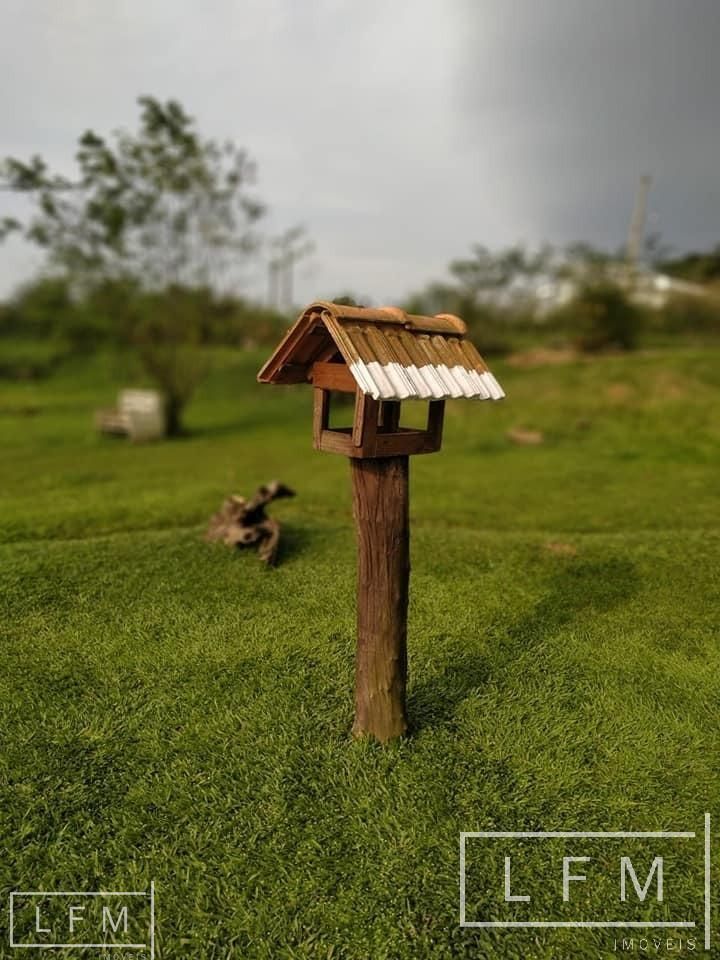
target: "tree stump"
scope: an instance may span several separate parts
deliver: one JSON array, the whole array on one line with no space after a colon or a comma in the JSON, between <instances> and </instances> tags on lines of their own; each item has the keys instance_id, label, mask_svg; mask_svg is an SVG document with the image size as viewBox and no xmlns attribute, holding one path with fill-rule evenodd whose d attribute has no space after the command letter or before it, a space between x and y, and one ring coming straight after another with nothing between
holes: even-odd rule
<instances>
[{"instance_id":1,"label":"tree stump","mask_svg":"<svg viewBox=\"0 0 720 960\"><path fill-rule=\"evenodd\" d=\"M400 736L407 731L406 704L407 654L406 636L409 572L409 456L350 459L353 494L353 507L358 539L357 636L354 736L373 736L382 743Z\"/></svg>"}]
</instances>

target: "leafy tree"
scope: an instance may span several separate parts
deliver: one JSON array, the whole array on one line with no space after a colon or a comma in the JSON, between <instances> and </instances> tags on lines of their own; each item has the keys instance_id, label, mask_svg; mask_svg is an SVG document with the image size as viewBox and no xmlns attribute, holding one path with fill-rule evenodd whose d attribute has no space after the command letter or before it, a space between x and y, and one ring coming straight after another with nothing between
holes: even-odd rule
<instances>
[{"instance_id":1,"label":"leafy tree","mask_svg":"<svg viewBox=\"0 0 720 960\"><path fill-rule=\"evenodd\" d=\"M565 248L564 256L557 261L554 271L555 279L570 281L575 289L570 302L554 310L549 322L572 334L578 348L590 352L612 349L631 350L636 348L646 317L637 299L638 270L635 266L626 262L625 253L622 249L614 253L594 247L588 243L578 242Z\"/></svg>"},{"instance_id":2,"label":"leafy tree","mask_svg":"<svg viewBox=\"0 0 720 960\"><path fill-rule=\"evenodd\" d=\"M449 271L459 283L461 296L475 304L484 299L499 300L506 296L516 286L524 287L527 281L535 277L546 269L552 255L550 247L542 247L533 254L521 246L512 246L496 253L481 245L475 244L472 257L456 260L450 263Z\"/></svg>"},{"instance_id":3,"label":"leafy tree","mask_svg":"<svg viewBox=\"0 0 720 960\"><path fill-rule=\"evenodd\" d=\"M643 321L643 312L629 297L622 287L608 279L597 278L582 285L570 308L577 328L581 331L577 344L582 349L589 352L611 349L632 350L636 348Z\"/></svg>"},{"instance_id":4,"label":"leafy tree","mask_svg":"<svg viewBox=\"0 0 720 960\"><path fill-rule=\"evenodd\" d=\"M451 262L448 269L453 280L431 283L409 297L405 305L409 312L429 314L448 312L458 314L467 324L474 342L487 354L505 352L508 348L507 336L510 327L529 322L533 312L535 280L548 268L552 257L551 247L542 247L534 253L519 245L496 251L476 243L471 249L471 255Z\"/></svg>"},{"instance_id":5,"label":"leafy tree","mask_svg":"<svg viewBox=\"0 0 720 960\"><path fill-rule=\"evenodd\" d=\"M4 312L5 322L1 332L27 339L59 339L69 316L73 311L73 305L68 285L63 277L42 277L23 285L7 305Z\"/></svg>"},{"instance_id":6,"label":"leafy tree","mask_svg":"<svg viewBox=\"0 0 720 960\"><path fill-rule=\"evenodd\" d=\"M556 266L555 275L561 278L572 277L583 279L589 276L600 276L605 274L619 263L624 265L625 259L624 252L613 253L593 246L585 242L576 242L567 246L564 251L564 255L560 258Z\"/></svg>"},{"instance_id":7,"label":"leafy tree","mask_svg":"<svg viewBox=\"0 0 720 960\"><path fill-rule=\"evenodd\" d=\"M251 225L262 215L262 206L246 191L255 172L244 151L233 144L201 139L193 120L176 101L161 102L151 97L140 97L140 128L134 133L116 131L108 140L89 130L80 137L76 155L77 175L73 178L51 172L38 155L25 162L10 157L1 165L0 180L5 187L30 195L34 202L31 215L25 223L9 217L0 222L0 238L15 231L47 251L50 265L70 279L73 290L86 298L100 288L128 289L122 320L132 342L138 345L145 368L166 394L169 433L181 430L181 413L204 368L195 348L200 339L201 314L187 306L180 310L178 290L200 287L222 289L237 285L238 273L257 242Z\"/></svg>"},{"instance_id":8,"label":"leafy tree","mask_svg":"<svg viewBox=\"0 0 720 960\"><path fill-rule=\"evenodd\" d=\"M658 264L660 271L683 280L700 284L720 281L720 244L712 250L705 252L690 252L672 259L665 259Z\"/></svg>"}]
</instances>

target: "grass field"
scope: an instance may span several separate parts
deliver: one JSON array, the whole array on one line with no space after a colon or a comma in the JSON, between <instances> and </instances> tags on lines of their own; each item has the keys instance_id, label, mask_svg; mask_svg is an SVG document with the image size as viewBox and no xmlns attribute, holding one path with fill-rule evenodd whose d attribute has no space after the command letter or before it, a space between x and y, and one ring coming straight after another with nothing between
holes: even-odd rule
<instances>
[{"instance_id":1,"label":"grass field","mask_svg":"<svg viewBox=\"0 0 720 960\"><path fill-rule=\"evenodd\" d=\"M386 748L351 741L355 555L346 460L311 451L310 390L255 385L261 355L224 355L188 412L188 437L143 448L94 435L91 410L110 401L126 376L121 361L110 358L67 364L44 382L0 383L0 534L0 592L2 603L0 877L4 904L11 889L139 889L156 880L158 958L325 958L329 960L423 960L427 958L562 958L615 956L613 930L477 930L458 927L458 835L472 830L701 830L704 810L718 813L720 672L718 641L720 350L675 350L526 370L495 366L509 397L503 404L451 404L442 453L411 461L412 572L409 632L411 738ZM299 496L273 507L285 530L281 565L267 571L254 556L203 543L202 528L227 492L245 492L274 477L292 486ZM662 916L702 918L702 839L681 847L667 876ZM492 917L497 898L470 863L468 917ZM585 917L606 916L614 909L588 881L575 905ZM547 441L539 447L512 446L504 436L511 426L541 429ZM521 881L546 913L554 908L541 873ZM661 908L647 899L648 917Z\"/></svg>"}]
</instances>

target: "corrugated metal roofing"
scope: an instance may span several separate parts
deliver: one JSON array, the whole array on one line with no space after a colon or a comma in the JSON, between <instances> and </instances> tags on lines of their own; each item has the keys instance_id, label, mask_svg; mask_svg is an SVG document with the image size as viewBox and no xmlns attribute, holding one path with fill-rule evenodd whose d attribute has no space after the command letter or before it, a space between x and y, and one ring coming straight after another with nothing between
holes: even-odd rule
<instances>
[{"instance_id":1,"label":"corrugated metal roofing","mask_svg":"<svg viewBox=\"0 0 720 960\"><path fill-rule=\"evenodd\" d=\"M316 303L307 308L260 373L258 379L268 382L294 382L298 368L309 368L322 354L324 338L316 336L321 323L332 338L360 389L374 398L386 400L461 398L498 400L506 395L472 343L464 337L467 329L461 319L448 315L439 315L433 318L411 316L396 308L357 308L328 303Z\"/></svg>"}]
</instances>

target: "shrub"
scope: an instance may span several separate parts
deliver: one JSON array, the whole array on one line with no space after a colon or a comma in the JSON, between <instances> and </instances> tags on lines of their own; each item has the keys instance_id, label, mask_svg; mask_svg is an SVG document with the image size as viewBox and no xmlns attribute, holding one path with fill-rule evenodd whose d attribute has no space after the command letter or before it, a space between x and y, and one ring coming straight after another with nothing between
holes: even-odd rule
<instances>
[{"instance_id":1,"label":"shrub","mask_svg":"<svg viewBox=\"0 0 720 960\"><path fill-rule=\"evenodd\" d=\"M658 328L670 334L683 334L690 333L704 335L720 335L720 296L710 294L706 297L683 295L676 295L671 297L666 305L658 315L656 321Z\"/></svg>"},{"instance_id":2,"label":"shrub","mask_svg":"<svg viewBox=\"0 0 720 960\"><path fill-rule=\"evenodd\" d=\"M617 285L605 279L583 285L572 303L567 309L576 332L575 338L578 348L588 352L593 352L610 349L632 350L636 348L643 323L643 311L629 300L628 295Z\"/></svg>"}]
</instances>

